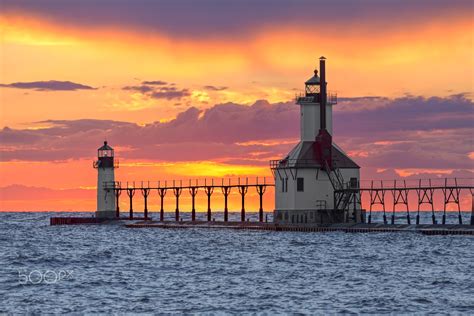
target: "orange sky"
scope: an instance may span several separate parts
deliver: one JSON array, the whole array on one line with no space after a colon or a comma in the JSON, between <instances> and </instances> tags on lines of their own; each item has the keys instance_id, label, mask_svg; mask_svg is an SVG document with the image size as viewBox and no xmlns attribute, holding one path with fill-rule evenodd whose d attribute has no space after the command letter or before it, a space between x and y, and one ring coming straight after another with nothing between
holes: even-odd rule
<instances>
[{"instance_id":1,"label":"orange sky","mask_svg":"<svg viewBox=\"0 0 474 316\"><path fill-rule=\"evenodd\" d=\"M330 89L345 97L378 96L396 98L408 95L428 97L444 97L465 92L472 99L474 62L473 53L473 10L451 10L448 16L435 14L401 23L395 20L389 28L379 27L380 19L347 22L334 20L321 32L296 19L285 23L263 23L251 27L249 31L236 32L228 36L180 35L156 28L148 30L131 25L114 23L91 26L74 22L67 23L54 16L28 9L7 10L0 15L1 40L0 59L0 84L54 80L69 81L89 86L96 89L69 91L41 91L0 87L0 118L2 127L32 131L49 126L45 120L105 119L143 124L169 121L192 106L202 110L227 102L249 105L262 98L272 103L290 101L310 75L320 54L328 57L328 80ZM90 143L90 158L28 161L4 159L0 162L0 187L22 185L62 190L86 189L93 192L97 176L91 166L98 143ZM117 174L120 180L163 179L185 179L196 177L271 176L265 158L254 164L233 162L229 159L213 158L197 161L168 161L157 159L125 159ZM2 196L1 210L50 209L94 209L94 196L78 194L77 200L68 197L63 198L20 201ZM122 88L137 85L146 80L160 80L175 84L175 89L185 91L186 97L156 99L145 93ZM411 176L410 170L418 170L415 174L429 173L430 168L397 168L399 176ZM6 152L20 146L3 143L2 147ZM444 169L456 170L448 166L434 175L442 175ZM265 201L270 209L272 205L271 197ZM353 150L355 156L367 150ZM212 86L223 89L209 89L204 86ZM286 147L291 149L291 138ZM98 138L108 137L106 132ZM232 205L238 209L238 201ZM285 153L279 149L275 154ZM298 130L298 126L287 127Z\"/></svg>"}]
</instances>

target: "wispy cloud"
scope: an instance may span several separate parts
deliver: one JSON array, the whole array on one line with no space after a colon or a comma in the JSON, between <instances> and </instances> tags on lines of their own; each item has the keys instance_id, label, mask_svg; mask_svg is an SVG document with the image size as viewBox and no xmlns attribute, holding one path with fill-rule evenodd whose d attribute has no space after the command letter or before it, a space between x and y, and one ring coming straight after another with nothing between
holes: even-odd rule
<instances>
[{"instance_id":1,"label":"wispy cloud","mask_svg":"<svg viewBox=\"0 0 474 316\"><path fill-rule=\"evenodd\" d=\"M169 100L176 99L180 99L191 95L190 89L178 89L174 84L170 84L164 81L143 81L141 85L131 86L126 86L122 88L123 90L130 91L138 92L144 95L154 99L165 99Z\"/></svg>"},{"instance_id":2,"label":"wispy cloud","mask_svg":"<svg viewBox=\"0 0 474 316\"><path fill-rule=\"evenodd\" d=\"M146 85L139 85L137 86L126 86L122 88L123 90L130 91L139 92L143 94L145 94L154 90L154 88Z\"/></svg>"},{"instance_id":3,"label":"wispy cloud","mask_svg":"<svg viewBox=\"0 0 474 316\"><path fill-rule=\"evenodd\" d=\"M204 89L212 91L222 91L228 89L228 87L224 86L219 86L207 85L203 87Z\"/></svg>"},{"instance_id":4,"label":"wispy cloud","mask_svg":"<svg viewBox=\"0 0 474 316\"><path fill-rule=\"evenodd\" d=\"M164 81L156 80L158 81L143 81L142 84L145 85L167 85L168 83Z\"/></svg>"},{"instance_id":5,"label":"wispy cloud","mask_svg":"<svg viewBox=\"0 0 474 316\"><path fill-rule=\"evenodd\" d=\"M150 94L151 97L157 99L169 99L167 100L176 99L180 99L191 95L190 91L187 89L178 89L175 87L163 87L155 90Z\"/></svg>"}]
</instances>

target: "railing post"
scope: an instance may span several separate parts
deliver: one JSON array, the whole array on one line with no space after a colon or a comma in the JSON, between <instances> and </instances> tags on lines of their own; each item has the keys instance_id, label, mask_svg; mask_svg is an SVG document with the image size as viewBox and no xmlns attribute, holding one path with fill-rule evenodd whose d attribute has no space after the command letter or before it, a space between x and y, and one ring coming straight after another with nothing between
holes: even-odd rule
<instances>
[{"instance_id":1,"label":"railing post","mask_svg":"<svg viewBox=\"0 0 474 316\"><path fill-rule=\"evenodd\" d=\"M148 192L145 196L144 194L144 219L147 220L148 220L148 213L147 202Z\"/></svg>"},{"instance_id":2,"label":"railing post","mask_svg":"<svg viewBox=\"0 0 474 316\"><path fill-rule=\"evenodd\" d=\"M245 222L245 194L246 194L248 190L248 186L244 185L240 185L239 188L239 192L241 195L241 201L242 205L241 212L241 222Z\"/></svg>"},{"instance_id":3,"label":"railing post","mask_svg":"<svg viewBox=\"0 0 474 316\"><path fill-rule=\"evenodd\" d=\"M408 199L407 197L406 209L407 213L406 217L407 215L407 224L410 225L411 223L410 213L409 210ZM407 195L405 196L408 196L408 191L406 193Z\"/></svg>"},{"instance_id":4,"label":"railing post","mask_svg":"<svg viewBox=\"0 0 474 316\"><path fill-rule=\"evenodd\" d=\"M135 188L127 188L127 193L129 197L130 208L129 213L129 219L132 220L133 218L133 197L135 193Z\"/></svg>"},{"instance_id":5,"label":"railing post","mask_svg":"<svg viewBox=\"0 0 474 316\"><path fill-rule=\"evenodd\" d=\"M457 180L457 178L455 178L455 187L456 185L455 192L456 190L455 202L457 203L458 207L458 214L459 224L462 225L461 207L460 204L460 189L458 189Z\"/></svg>"},{"instance_id":6,"label":"railing post","mask_svg":"<svg viewBox=\"0 0 474 316\"><path fill-rule=\"evenodd\" d=\"M459 201L458 203L458 219L459 225L462 225L463 224L461 212L460 205Z\"/></svg>"},{"instance_id":7,"label":"railing post","mask_svg":"<svg viewBox=\"0 0 474 316\"><path fill-rule=\"evenodd\" d=\"M266 189L266 185L259 185L255 188L257 188L257 192L259 195L259 222L263 222L263 194L265 193Z\"/></svg>"},{"instance_id":8,"label":"railing post","mask_svg":"<svg viewBox=\"0 0 474 316\"><path fill-rule=\"evenodd\" d=\"M150 191L150 189L148 188L142 188L142 194L144 198L144 220L148 220L148 214L147 201Z\"/></svg>"},{"instance_id":9,"label":"railing post","mask_svg":"<svg viewBox=\"0 0 474 316\"><path fill-rule=\"evenodd\" d=\"M182 189L178 187L176 187L172 189L176 198L176 202L175 217L175 221L179 222L179 197L182 191Z\"/></svg>"},{"instance_id":10,"label":"railing post","mask_svg":"<svg viewBox=\"0 0 474 316\"><path fill-rule=\"evenodd\" d=\"M223 188L222 186L222 190L224 197L224 222L228 222L228 196L230 193L231 189L232 188L228 186L224 186Z\"/></svg>"},{"instance_id":11,"label":"railing post","mask_svg":"<svg viewBox=\"0 0 474 316\"><path fill-rule=\"evenodd\" d=\"M381 180L381 185L382 199L381 199L383 207L383 219L385 226L387 223L386 210L385 206L385 202L384 198L385 192L383 188L383 180ZM379 198L380 200L380 197Z\"/></svg>"},{"instance_id":12,"label":"railing post","mask_svg":"<svg viewBox=\"0 0 474 316\"><path fill-rule=\"evenodd\" d=\"M396 204L397 204L395 200L395 197L394 199L394 204L392 212L391 220L391 224L394 225L395 223L395 212ZM396 192L396 180L394 180L394 188L393 192ZM396 193L400 194L399 192Z\"/></svg>"},{"instance_id":13,"label":"railing post","mask_svg":"<svg viewBox=\"0 0 474 316\"><path fill-rule=\"evenodd\" d=\"M207 195L207 204L208 208L207 209L207 221L211 222L211 196L213 192L214 188L211 186L206 186L205 188L205 192Z\"/></svg>"},{"instance_id":14,"label":"railing post","mask_svg":"<svg viewBox=\"0 0 474 316\"><path fill-rule=\"evenodd\" d=\"M160 220L161 222L164 221L164 198L166 194L167 189L165 188L160 188L159 187L158 192L160 196Z\"/></svg>"},{"instance_id":15,"label":"railing post","mask_svg":"<svg viewBox=\"0 0 474 316\"><path fill-rule=\"evenodd\" d=\"M437 224L434 209L434 205L433 196L434 190L432 189L431 180L430 178L429 182L430 192L430 199L432 210L432 225Z\"/></svg>"},{"instance_id":16,"label":"railing post","mask_svg":"<svg viewBox=\"0 0 474 316\"><path fill-rule=\"evenodd\" d=\"M191 219L194 223L195 219L195 196L197 195L198 189L197 187L190 187L189 190L192 200L192 208Z\"/></svg>"},{"instance_id":17,"label":"railing post","mask_svg":"<svg viewBox=\"0 0 474 316\"><path fill-rule=\"evenodd\" d=\"M406 182L404 179L404 197L405 201L404 201L406 205L407 209L407 222L409 226L411 223L410 213L409 208L409 200L408 198L409 190L406 189Z\"/></svg>"},{"instance_id":18,"label":"railing post","mask_svg":"<svg viewBox=\"0 0 474 316\"><path fill-rule=\"evenodd\" d=\"M372 213L373 201L373 181L371 181L371 187L369 191L370 199L370 204L368 220L368 224L371 224Z\"/></svg>"},{"instance_id":19,"label":"railing post","mask_svg":"<svg viewBox=\"0 0 474 316\"><path fill-rule=\"evenodd\" d=\"M447 178L445 178L445 186L443 190L442 188L444 199L444 203L442 219L442 225L445 225L446 223L446 214L447 202L449 199L449 198L447 199Z\"/></svg>"},{"instance_id":20,"label":"railing post","mask_svg":"<svg viewBox=\"0 0 474 316\"><path fill-rule=\"evenodd\" d=\"M420 223L420 202L421 186L421 178L419 181L419 189L416 190L418 197L418 204L416 220L416 225L419 225Z\"/></svg>"},{"instance_id":21,"label":"railing post","mask_svg":"<svg viewBox=\"0 0 474 316\"><path fill-rule=\"evenodd\" d=\"M361 189L360 182L359 180L357 184L358 186L358 192L356 196L358 198L358 202L360 209L360 223L365 223L365 219L366 219L363 212L362 211L362 199L363 191Z\"/></svg>"},{"instance_id":22,"label":"railing post","mask_svg":"<svg viewBox=\"0 0 474 316\"><path fill-rule=\"evenodd\" d=\"M121 190L120 185L117 185L114 190L116 201L116 217L117 219L120 218L120 210L119 201L119 197L121 194Z\"/></svg>"}]
</instances>

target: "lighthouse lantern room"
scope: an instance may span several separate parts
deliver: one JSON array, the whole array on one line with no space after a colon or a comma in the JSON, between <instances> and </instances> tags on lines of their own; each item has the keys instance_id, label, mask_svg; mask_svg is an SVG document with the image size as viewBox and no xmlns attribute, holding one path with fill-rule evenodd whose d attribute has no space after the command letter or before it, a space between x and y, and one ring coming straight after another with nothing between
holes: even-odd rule
<instances>
[{"instance_id":1,"label":"lighthouse lantern room","mask_svg":"<svg viewBox=\"0 0 474 316\"><path fill-rule=\"evenodd\" d=\"M114 160L114 149L108 145L107 141L104 141L104 145L98 148L98 158L93 165L98 171L97 196L97 206L96 217L101 218L114 218L116 215L115 211L116 207L115 202L113 187L115 184L114 170L116 167Z\"/></svg>"},{"instance_id":2,"label":"lighthouse lantern room","mask_svg":"<svg viewBox=\"0 0 474 316\"><path fill-rule=\"evenodd\" d=\"M322 224L340 222L360 221L362 217L360 206L360 198L358 187L360 177L359 172L359 166L339 147L332 140L333 130L332 117L333 107L337 102L337 94L327 92L325 60L322 56L319 60L319 67L320 77L317 69L311 78L305 82L305 93L296 97L296 102L300 107L300 141L282 160L274 160L270 162L275 179L275 204L274 219L275 223L290 224Z\"/></svg>"}]
</instances>

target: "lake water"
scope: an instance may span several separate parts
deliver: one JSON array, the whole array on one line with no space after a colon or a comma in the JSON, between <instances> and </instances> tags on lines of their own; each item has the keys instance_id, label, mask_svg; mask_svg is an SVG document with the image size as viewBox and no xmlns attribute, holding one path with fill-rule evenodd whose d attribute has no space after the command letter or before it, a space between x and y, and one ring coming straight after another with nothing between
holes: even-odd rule
<instances>
[{"instance_id":1,"label":"lake water","mask_svg":"<svg viewBox=\"0 0 474 316\"><path fill-rule=\"evenodd\" d=\"M353 234L340 232L314 233L190 229L183 230L163 229L128 229L120 225L49 226L49 216L77 216L79 213L0 213L0 313L192 313L320 313L429 313L474 313L474 238L470 236L427 236L411 233L391 233ZM430 213L423 213L423 222L430 223ZM449 212L449 222L455 222L457 214ZM373 216L380 220L378 212Z\"/></svg>"}]
</instances>

